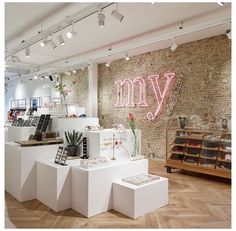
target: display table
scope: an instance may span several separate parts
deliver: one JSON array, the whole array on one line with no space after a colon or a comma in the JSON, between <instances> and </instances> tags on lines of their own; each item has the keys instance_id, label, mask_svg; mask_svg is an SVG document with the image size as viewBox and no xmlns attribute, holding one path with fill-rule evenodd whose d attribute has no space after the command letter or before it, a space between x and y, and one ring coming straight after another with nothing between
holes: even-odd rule
<instances>
[{"instance_id":1,"label":"display table","mask_svg":"<svg viewBox=\"0 0 236 231\"><path fill-rule=\"evenodd\" d=\"M5 190L21 202L37 198L36 197L36 161L39 160L51 159L55 158L56 153L58 149L58 144L54 145L50 145L27 147L22 147L18 144L14 142L6 142L5 145Z\"/></svg>"},{"instance_id":2,"label":"display table","mask_svg":"<svg viewBox=\"0 0 236 231\"><path fill-rule=\"evenodd\" d=\"M36 128L34 127L20 127L12 126L8 126L7 137L8 135L7 140L9 142L24 140L28 140L30 135L35 133Z\"/></svg>"},{"instance_id":3,"label":"display table","mask_svg":"<svg viewBox=\"0 0 236 231\"><path fill-rule=\"evenodd\" d=\"M120 130L112 129L102 129L104 130L96 131L87 131L83 132L83 136L87 137L88 143L88 149L89 157L92 158L100 156L103 156L107 158L107 159L111 159L113 155L113 136L114 138L114 142L117 142L115 143L114 152L115 158L118 160L126 159L130 158L132 153L133 149L134 136L131 130L131 129ZM141 130L137 129L136 129L138 144L139 142L139 150L138 154L141 155Z\"/></svg>"},{"instance_id":4,"label":"display table","mask_svg":"<svg viewBox=\"0 0 236 231\"><path fill-rule=\"evenodd\" d=\"M148 171L148 159L141 159L143 160L132 161L128 160L124 161L113 161L110 165L91 169L84 169L80 167L72 167L71 176L71 208L83 215L87 217L90 217L95 215L106 211L112 208L112 182L126 176L137 174L142 172L147 173Z\"/></svg>"},{"instance_id":5,"label":"display table","mask_svg":"<svg viewBox=\"0 0 236 231\"><path fill-rule=\"evenodd\" d=\"M154 210L159 208L168 204L168 179L166 178L160 177L160 179L149 183L146 183L140 186L132 185L134 184L127 183L121 180L115 181L113 184L113 209L132 218L136 218Z\"/></svg>"},{"instance_id":6,"label":"display table","mask_svg":"<svg viewBox=\"0 0 236 231\"><path fill-rule=\"evenodd\" d=\"M73 130L77 131L80 130L84 130L85 126L90 126L99 125L99 121L98 118L58 118L54 117L56 118L52 118L50 123L49 125L50 131L57 132L59 132L59 136L62 137L64 137L64 132L67 131L72 132Z\"/></svg>"},{"instance_id":7,"label":"display table","mask_svg":"<svg viewBox=\"0 0 236 231\"><path fill-rule=\"evenodd\" d=\"M66 162L67 166L63 166L58 164L54 164L54 160L41 160L37 161L37 199L52 209L57 212L67 209L71 208L70 197L71 191L70 193L71 184L70 167L75 166L80 164L80 160L67 160Z\"/></svg>"}]
</instances>

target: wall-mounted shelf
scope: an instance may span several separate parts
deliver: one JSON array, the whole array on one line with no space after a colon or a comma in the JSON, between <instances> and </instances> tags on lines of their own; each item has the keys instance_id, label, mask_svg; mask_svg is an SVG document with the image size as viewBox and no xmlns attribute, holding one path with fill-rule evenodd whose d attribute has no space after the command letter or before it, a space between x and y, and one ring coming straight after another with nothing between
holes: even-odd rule
<instances>
[{"instance_id":1,"label":"wall-mounted shelf","mask_svg":"<svg viewBox=\"0 0 236 231\"><path fill-rule=\"evenodd\" d=\"M186 130L181 129L172 131L173 136L171 141L168 136L171 130L167 131L166 164L167 172L171 173L172 168L182 169L196 172L223 177L231 179L231 132L225 131L196 130L192 130L188 129Z\"/></svg>"}]
</instances>

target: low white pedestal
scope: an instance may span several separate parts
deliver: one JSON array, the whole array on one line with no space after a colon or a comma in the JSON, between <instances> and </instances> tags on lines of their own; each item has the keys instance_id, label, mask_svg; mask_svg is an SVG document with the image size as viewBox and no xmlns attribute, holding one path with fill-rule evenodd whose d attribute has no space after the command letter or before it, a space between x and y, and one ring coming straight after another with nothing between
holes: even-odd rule
<instances>
[{"instance_id":1,"label":"low white pedestal","mask_svg":"<svg viewBox=\"0 0 236 231\"><path fill-rule=\"evenodd\" d=\"M107 159L111 159L113 155L113 134L115 137L116 141L121 144L115 145L114 151L115 159L120 160L129 159L131 156L133 149L134 136L131 130L131 129L122 130L110 129L104 129L100 131L87 131L83 132L83 136L87 137L88 143L88 149L89 157L92 158L100 156L103 156L107 158ZM136 128L137 137L139 144L139 150L138 154L141 155L141 130L137 129Z\"/></svg>"},{"instance_id":2,"label":"low white pedestal","mask_svg":"<svg viewBox=\"0 0 236 231\"><path fill-rule=\"evenodd\" d=\"M58 164L54 164L54 160L43 160L37 161L37 199L52 209L57 212L67 209L71 208L70 197L71 178L70 174L70 170L71 166L75 166L80 164L80 160L67 160L66 162L67 166L63 166Z\"/></svg>"},{"instance_id":3,"label":"low white pedestal","mask_svg":"<svg viewBox=\"0 0 236 231\"><path fill-rule=\"evenodd\" d=\"M24 201L34 199L36 198L36 160L51 159L55 158L56 153L58 149L59 144L53 145L47 145L28 147L22 147L18 144L13 142L6 142L5 145L5 190L21 202Z\"/></svg>"},{"instance_id":4,"label":"low white pedestal","mask_svg":"<svg viewBox=\"0 0 236 231\"><path fill-rule=\"evenodd\" d=\"M57 132L59 132L59 136L62 137L64 137L64 132L67 131L72 132L73 130L77 131L80 130L84 130L85 126L90 126L99 125L99 121L98 118L52 118L52 119L49 125L50 129L50 131Z\"/></svg>"},{"instance_id":5,"label":"low white pedestal","mask_svg":"<svg viewBox=\"0 0 236 231\"><path fill-rule=\"evenodd\" d=\"M168 179L166 178L160 177L160 180L158 180L138 186L125 182L121 180L115 181L113 184L113 209L132 218L135 218L143 215L161 207L168 204Z\"/></svg>"},{"instance_id":6,"label":"low white pedestal","mask_svg":"<svg viewBox=\"0 0 236 231\"><path fill-rule=\"evenodd\" d=\"M8 142L20 141L24 140L28 140L30 135L30 134L34 134L36 129L35 127L23 127L9 126L8 129Z\"/></svg>"},{"instance_id":7,"label":"low white pedestal","mask_svg":"<svg viewBox=\"0 0 236 231\"><path fill-rule=\"evenodd\" d=\"M148 173L148 162L147 158L142 160L134 161L113 161L110 165L92 169L84 169L80 167L72 167L71 176L71 208L83 215L87 217L90 217L95 215L106 211L112 208L112 182L126 176L141 173L143 172Z\"/></svg>"}]
</instances>

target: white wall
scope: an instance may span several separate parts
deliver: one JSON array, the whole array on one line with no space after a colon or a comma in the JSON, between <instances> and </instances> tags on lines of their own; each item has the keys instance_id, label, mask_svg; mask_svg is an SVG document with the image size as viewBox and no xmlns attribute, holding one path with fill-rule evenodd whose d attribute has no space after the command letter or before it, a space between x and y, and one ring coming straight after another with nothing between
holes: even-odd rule
<instances>
[{"instance_id":1,"label":"white wall","mask_svg":"<svg viewBox=\"0 0 236 231\"><path fill-rule=\"evenodd\" d=\"M23 84L19 84L14 88L10 88L5 95L5 109L4 114L5 122L7 119L7 113L8 111L11 107L11 100L18 99L26 99L26 108L28 109L30 106L30 98L34 97L51 96L54 89L54 82L52 82L48 80L34 80L34 81L27 83Z\"/></svg>"}]
</instances>

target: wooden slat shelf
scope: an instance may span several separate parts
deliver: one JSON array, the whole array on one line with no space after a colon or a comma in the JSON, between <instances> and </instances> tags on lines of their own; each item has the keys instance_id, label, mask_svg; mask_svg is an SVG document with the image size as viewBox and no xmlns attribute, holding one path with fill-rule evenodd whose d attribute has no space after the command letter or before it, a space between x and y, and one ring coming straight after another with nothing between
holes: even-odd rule
<instances>
[{"instance_id":1,"label":"wooden slat shelf","mask_svg":"<svg viewBox=\"0 0 236 231\"><path fill-rule=\"evenodd\" d=\"M231 160L227 160L219 158L217 158L217 161L222 162L232 163L231 162Z\"/></svg>"},{"instance_id":2,"label":"wooden slat shelf","mask_svg":"<svg viewBox=\"0 0 236 231\"><path fill-rule=\"evenodd\" d=\"M200 158L204 159L215 160L216 160L216 157L209 157L202 155L200 155Z\"/></svg>"},{"instance_id":3,"label":"wooden slat shelf","mask_svg":"<svg viewBox=\"0 0 236 231\"><path fill-rule=\"evenodd\" d=\"M182 152L183 153L173 151L170 153L180 155L186 155Z\"/></svg>"},{"instance_id":4,"label":"wooden slat shelf","mask_svg":"<svg viewBox=\"0 0 236 231\"><path fill-rule=\"evenodd\" d=\"M46 139L41 141L32 140L18 141L14 141L19 144L23 147L35 146L40 145L45 145L56 144L60 144L64 142L65 141L61 138L57 139L53 138L48 138L50 139Z\"/></svg>"},{"instance_id":5,"label":"wooden slat shelf","mask_svg":"<svg viewBox=\"0 0 236 231\"><path fill-rule=\"evenodd\" d=\"M186 144L186 147L192 148L201 149L201 145L197 146Z\"/></svg>"},{"instance_id":6,"label":"wooden slat shelf","mask_svg":"<svg viewBox=\"0 0 236 231\"><path fill-rule=\"evenodd\" d=\"M222 159L226 153L231 153L231 151L223 148L224 144L232 141L224 136L228 134L232 134L221 130L216 131L210 130L204 130L178 129L176 134L175 138L182 138L186 140L186 143L182 144L174 144L172 143L173 147L176 146L184 147L184 154L173 151L167 153L166 158L166 162L167 172L171 172L171 168L174 168L187 170L202 173L231 179L231 170L218 167L221 163L227 167L229 163L230 165L232 161L228 160ZM199 141L213 143L216 142L217 147L210 148L212 147L207 147L203 145ZM204 150L207 152L207 150L212 151L216 155L213 157L204 156L201 151ZM173 160L168 157L173 154L184 156L183 160ZM185 161L186 157L190 157L198 159L196 163L190 163ZM192 151L196 151L196 149L199 149L199 154L191 154L191 149L187 149L189 153L186 152L186 148L196 148ZM218 139L213 141L212 139L205 137L209 135L213 136ZM186 136L180 136L177 132L181 132L188 135ZM191 145L191 143L196 143L192 141L195 140L198 144L199 142L199 146ZM171 150L167 146L165 150ZM167 134L167 140L166 144L168 145L168 138ZM199 134L203 135L200 137L197 135ZM195 136L190 134L196 134L196 138Z\"/></svg>"},{"instance_id":7,"label":"wooden slat shelf","mask_svg":"<svg viewBox=\"0 0 236 231\"><path fill-rule=\"evenodd\" d=\"M190 154L185 152L185 156L187 156L199 158L199 155L201 154Z\"/></svg>"},{"instance_id":8,"label":"wooden slat shelf","mask_svg":"<svg viewBox=\"0 0 236 231\"><path fill-rule=\"evenodd\" d=\"M203 144L202 149L207 150L218 151L218 147L213 148L205 147Z\"/></svg>"}]
</instances>

